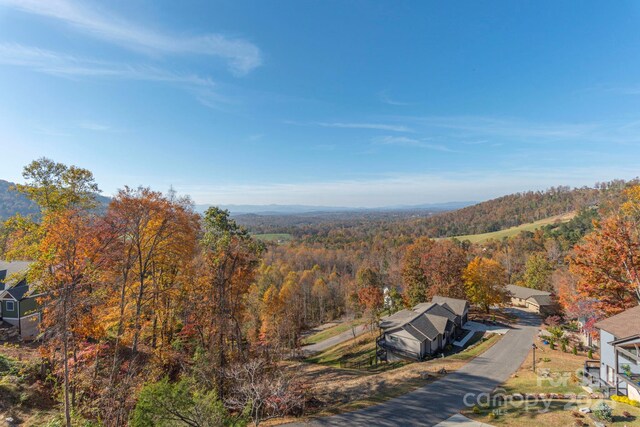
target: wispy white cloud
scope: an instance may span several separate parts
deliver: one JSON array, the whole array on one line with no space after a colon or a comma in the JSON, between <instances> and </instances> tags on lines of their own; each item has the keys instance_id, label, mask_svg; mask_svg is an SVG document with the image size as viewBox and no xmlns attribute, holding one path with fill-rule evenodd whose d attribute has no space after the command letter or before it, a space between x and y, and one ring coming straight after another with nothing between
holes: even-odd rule
<instances>
[{"instance_id":1,"label":"wispy white cloud","mask_svg":"<svg viewBox=\"0 0 640 427\"><path fill-rule=\"evenodd\" d=\"M391 98L388 94L387 91L381 91L379 95L381 101L386 104L394 106L407 106L412 105L411 103L399 101Z\"/></svg>"},{"instance_id":2,"label":"wispy white cloud","mask_svg":"<svg viewBox=\"0 0 640 427\"><path fill-rule=\"evenodd\" d=\"M150 66L125 64L95 60L12 43L0 43L0 64L25 67L40 72L52 75L72 77L107 77L124 79L166 82L183 84L194 86L213 88L215 84L209 78L205 78L192 74L181 74Z\"/></svg>"},{"instance_id":3,"label":"wispy white cloud","mask_svg":"<svg viewBox=\"0 0 640 427\"><path fill-rule=\"evenodd\" d=\"M108 41L130 49L158 54L192 54L219 57L226 61L231 71L237 75L244 75L262 64L262 53L257 46L246 40L219 34L208 34L200 36L182 36L174 34L165 34L125 20L106 11L88 7L86 3L82 3L71 0L0 0L0 5L26 12L59 20L94 37Z\"/></svg>"},{"instance_id":4,"label":"wispy white cloud","mask_svg":"<svg viewBox=\"0 0 640 427\"><path fill-rule=\"evenodd\" d=\"M412 130L406 126L402 125L396 125L380 123L355 123L333 122L317 122L316 125L324 127L342 128L351 129L362 129L381 130L399 132L412 132Z\"/></svg>"},{"instance_id":5,"label":"wispy white cloud","mask_svg":"<svg viewBox=\"0 0 640 427\"><path fill-rule=\"evenodd\" d=\"M394 136L388 135L373 138L373 143L380 145L388 145L397 146L414 147L446 152L458 152L442 144L433 143L426 139L411 138L403 136Z\"/></svg>"},{"instance_id":6,"label":"wispy white cloud","mask_svg":"<svg viewBox=\"0 0 640 427\"><path fill-rule=\"evenodd\" d=\"M312 150L319 151L333 151L338 147L334 144L317 144L312 147Z\"/></svg>"},{"instance_id":7,"label":"wispy white cloud","mask_svg":"<svg viewBox=\"0 0 640 427\"><path fill-rule=\"evenodd\" d=\"M85 121L78 123L78 127L86 130L98 132L114 132L114 128L111 126L103 123L92 121Z\"/></svg>"},{"instance_id":8,"label":"wispy white cloud","mask_svg":"<svg viewBox=\"0 0 640 427\"><path fill-rule=\"evenodd\" d=\"M453 130L474 135L489 135L505 137L546 138L574 138L582 136L589 132L594 130L597 126L592 123L545 123L527 122L519 120L490 117L466 116L456 116L454 117L426 117L416 119L422 124L429 127Z\"/></svg>"},{"instance_id":9,"label":"wispy white cloud","mask_svg":"<svg viewBox=\"0 0 640 427\"><path fill-rule=\"evenodd\" d=\"M17 44L5 43L0 43L0 64L10 65L27 68L40 73L67 78L93 78L146 81L171 84L182 88L193 94L200 103L211 108L219 108L221 104L229 103L227 99L215 91L216 86L212 79L189 73L181 73L146 65L136 65L95 60Z\"/></svg>"},{"instance_id":10,"label":"wispy white cloud","mask_svg":"<svg viewBox=\"0 0 640 427\"><path fill-rule=\"evenodd\" d=\"M485 143L515 143L519 144L540 143L586 144L591 143L601 144L606 143L629 144L640 144L640 120L616 121L562 122L527 121L519 119L483 116L428 116L426 117L393 117L394 120L410 124L416 131L469 145Z\"/></svg>"},{"instance_id":11,"label":"wispy white cloud","mask_svg":"<svg viewBox=\"0 0 640 427\"><path fill-rule=\"evenodd\" d=\"M623 95L640 95L640 85L632 85L630 86L610 86L603 89L606 92Z\"/></svg>"}]
</instances>

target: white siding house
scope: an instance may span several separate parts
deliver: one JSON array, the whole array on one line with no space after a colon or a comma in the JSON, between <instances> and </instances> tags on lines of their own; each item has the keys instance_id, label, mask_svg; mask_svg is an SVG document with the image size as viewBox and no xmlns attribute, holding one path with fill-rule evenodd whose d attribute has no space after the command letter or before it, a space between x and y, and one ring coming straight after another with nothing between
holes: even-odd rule
<instances>
[{"instance_id":1,"label":"white siding house","mask_svg":"<svg viewBox=\"0 0 640 427\"><path fill-rule=\"evenodd\" d=\"M640 402L640 305L594 324L600 334L600 360L585 362L585 374L593 384L605 390L610 394L618 394L625 395ZM599 367L594 366L599 362Z\"/></svg>"}]
</instances>

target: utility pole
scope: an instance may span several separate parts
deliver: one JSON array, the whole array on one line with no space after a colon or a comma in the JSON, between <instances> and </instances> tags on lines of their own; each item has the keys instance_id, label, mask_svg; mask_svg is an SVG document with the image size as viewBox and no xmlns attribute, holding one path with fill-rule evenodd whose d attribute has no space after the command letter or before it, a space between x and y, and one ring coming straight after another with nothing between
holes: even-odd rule
<instances>
[{"instance_id":1,"label":"utility pole","mask_svg":"<svg viewBox=\"0 0 640 427\"><path fill-rule=\"evenodd\" d=\"M532 345L533 353L533 371L535 374L536 370L536 351L537 347L534 342Z\"/></svg>"}]
</instances>

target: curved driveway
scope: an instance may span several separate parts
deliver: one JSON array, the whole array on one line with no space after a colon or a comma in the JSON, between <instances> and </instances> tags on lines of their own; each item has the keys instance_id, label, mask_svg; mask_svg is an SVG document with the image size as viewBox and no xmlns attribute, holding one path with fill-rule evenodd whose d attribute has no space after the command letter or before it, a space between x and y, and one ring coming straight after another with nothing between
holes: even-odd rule
<instances>
[{"instance_id":1,"label":"curved driveway","mask_svg":"<svg viewBox=\"0 0 640 427\"><path fill-rule=\"evenodd\" d=\"M308 355L324 351L336 345L354 338L363 334L372 329L366 324L362 325L359 325L352 329L350 329L335 336L319 342L302 347L303 352Z\"/></svg>"},{"instance_id":2,"label":"curved driveway","mask_svg":"<svg viewBox=\"0 0 640 427\"><path fill-rule=\"evenodd\" d=\"M473 396L492 391L511 376L521 365L530 351L540 324L540 318L534 314L518 309L512 309L519 318L519 322L499 341L485 352L470 361L459 370L447 375L443 379L436 381L410 393L375 406L356 411L330 417L313 420L307 425L320 426L432 426L454 415L466 407L465 395L472 394L467 401L473 401Z\"/></svg>"}]
</instances>

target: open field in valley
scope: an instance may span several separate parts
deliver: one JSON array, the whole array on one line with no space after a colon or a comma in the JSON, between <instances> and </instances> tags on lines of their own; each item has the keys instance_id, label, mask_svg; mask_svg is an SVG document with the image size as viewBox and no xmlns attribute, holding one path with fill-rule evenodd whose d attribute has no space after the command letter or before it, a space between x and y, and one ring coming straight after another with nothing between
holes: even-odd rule
<instances>
[{"instance_id":1,"label":"open field in valley","mask_svg":"<svg viewBox=\"0 0 640 427\"><path fill-rule=\"evenodd\" d=\"M544 226L560 222L567 222L575 216L575 212L554 216L531 223L523 224L519 226L510 228L503 230L487 233L457 236L453 237L454 238L463 241L467 240L473 243L478 243L492 239L499 240L506 237L511 237L523 231L534 231Z\"/></svg>"}]
</instances>

